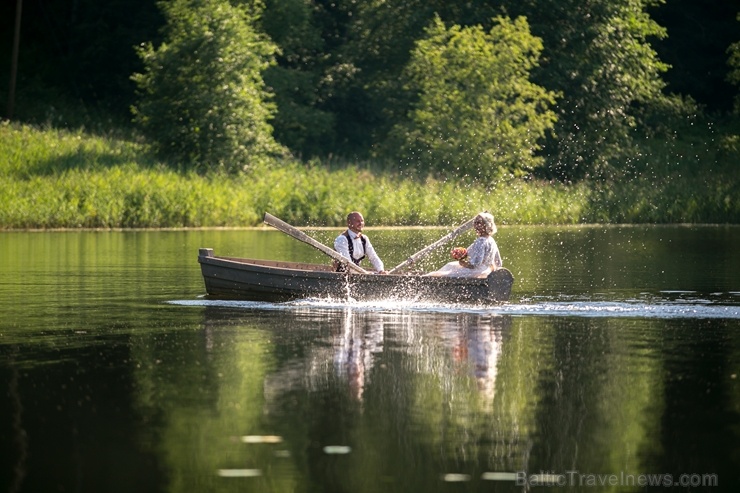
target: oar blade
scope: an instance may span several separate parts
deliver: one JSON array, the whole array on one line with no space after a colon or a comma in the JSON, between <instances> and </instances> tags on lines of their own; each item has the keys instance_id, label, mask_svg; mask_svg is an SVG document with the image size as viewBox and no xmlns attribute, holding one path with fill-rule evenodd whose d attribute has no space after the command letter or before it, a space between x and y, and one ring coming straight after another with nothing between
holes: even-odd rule
<instances>
[{"instance_id":1,"label":"oar blade","mask_svg":"<svg viewBox=\"0 0 740 493\"><path fill-rule=\"evenodd\" d=\"M418 261L436 249L451 241L458 236L473 228L474 218L473 218L463 224L445 236L434 243L417 252L411 256L405 261L388 271L389 275L408 266Z\"/></svg>"},{"instance_id":2,"label":"oar blade","mask_svg":"<svg viewBox=\"0 0 740 493\"><path fill-rule=\"evenodd\" d=\"M304 242L321 251L332 258L348 266L348 268L358 273L368 274L369 272L357 265L347 259L334 250L322 244L305 233L265 211L263 221L268 224L300 241Z\"/></svg>"}]
</instances>

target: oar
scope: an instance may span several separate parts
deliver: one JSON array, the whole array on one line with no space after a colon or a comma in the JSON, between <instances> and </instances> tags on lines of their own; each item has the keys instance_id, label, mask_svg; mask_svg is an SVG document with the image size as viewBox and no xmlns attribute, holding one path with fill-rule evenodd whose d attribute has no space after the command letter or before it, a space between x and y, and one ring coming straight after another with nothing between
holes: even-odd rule
<instances>
[{"instance_id":1,"label":"oar","mask_svg":"<svg viewBox=\"0 0 740 493\"><path fill-rule=\"evenodd\" d=\"M447 243L473 227L474 217L439 240L416 253L411 256L405 261L397 266L388 271L388 275L394 273L394 272L414 263L428 254L435 249Z\"/></svg>"},{"instance_id":2,"label":"oar","mask_svg":"<svg viewBox=\"0 0 740 493\"><path fill-rule=\"evenodd\" d=\"M289 235L301 241L310 245L326 254L332 258L344 264L357 273L369 274L369 272L350 261L334 250L315 240L306 234L294 227L272 215L266 212L264 216L264 222Z\"/></svg>"}]
</instances>

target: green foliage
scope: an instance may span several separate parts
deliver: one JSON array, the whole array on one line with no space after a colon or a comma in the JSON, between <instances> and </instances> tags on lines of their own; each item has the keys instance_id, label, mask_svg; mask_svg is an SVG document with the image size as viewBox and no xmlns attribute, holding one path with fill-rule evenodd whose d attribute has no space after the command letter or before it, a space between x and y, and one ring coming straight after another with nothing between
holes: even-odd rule
<instances>
[{"instance_id":1,"label":"green foliage","mask_svg":"<svg viewBox=\"0 0 740 493\"><path fill-rule=\"evenodd\" d=\"M264 75L265 82L274 93L278 111L273 122L275 139L297 155L310 157L332 148L335 119L334 114L322 108L325 98L322 88L326 83L327 57L322 54L325 47L320 28L315 19L315 9L311 0L266 0L264 12L260 19L260 27L280 48L276 64L268 68Z\"/></svg>"},{"instance_id":2,"label":"green foliage","mask_svg":"<svg viewBox=\"0 0 740 493\"><path fill-rule=\"evenodd\" d=\"M510 174L517 175L540 164L543 159L535 155L546 132L554 126L555 114L549 108L555 101L555 94L528 81L529 73L537 65L542 46L541 41L530 34L526 20L520 17L515 21L500 16L488 34L479 26L463 28L456 26L447 29L438 17L427 31L427 38L418 42L408 66L408 76L413 87L418 88L420 96L412 111L409 124L397 126L394 133L408 153L404 158L420 163L424 169L431 169L453 175L489 180Z\"/></svg>"},{"instance_id":3,"label":"green foliage","mask_svg":"<svg viewBox=\"0 0 740 493\"><path fill-rule=\"evenodd\" d=\"M139 47L137 51L145 66L145 72L132 75L139 92L139 102L133 110L136 121L152 143L157 154L163 159L200 170L222 169L232 171L243 170L263 158L281 150L274 140L269 122L275 109L264 86L262 73L272 61L275 46L256 32L253 26L256 15L241 6L233 6L226 0L174 0L160 3L167 19L164 42L156 49L149 43Z\"/></svg>"},{"instance_id":4,"label":"green foliage","mask_svg":"<svg viewBox=\"0 0 740 493\"><path fill-rule=\"evenodd\" d=\"M437 16L447 25L471 26L482 25L485 29L489 29L495 16L502 14L497 2L482 0L455 2L447 0L367 0L359 3L352 0L352 14L347 25L346 41L337 50L338 62L352 69L349 76L333 87L335 95L333 108L342 124L335 130L338 137L352 143L354 148L376 157L378 148L384 146L393 127L406 119L416 96L413 89L404 84L402 75L417 42L425 36L425 30Z\"/></svg>"},{"instance_id":5,"label":"green foliage","mask_svg":"<svg viewBox=\"0 0 740 493\"><path fill-rule=\"evenodd\" d=\"M740 181L737 173L740 150L733 146L733 132L731 128L721 127L705 122L697 122L690 127L680 132L672 138L645 138L635 139L637 156L623 167L631 171L624 174L620 180L593 184L589 220L595 222L634 223L734 223L740 215Z\"/></svg>"},{"instance_id":6,"label":"green foliage","mask_svg":"<svg viewBox=\"0 0 740 493\"><path fill-rule=\"evenodd\" d=\"M721 152L706 143L711 139L701 134L668 143L661 140L640 141L642 162L631 164L633 176L607 185L586 181L571 185L541 181L503 180L485 186L433 178L411 179L348 162L330 168L315 160L307 164L289 160L258 164L248 173L230 175L215 173L176 172L153 161L144 145L119 138L92 136L81 131L46 130L0 123L0 194L0 228L130 228L246 226L259 225L266 210L295 225L342 227L348 210L362 210L372 226L457 225L470 217L471 211L491 210L500 224L549 224L677 222L740 223L740 179L737 174L738 144L728 139ZM707 161L714 161L714 173L703 173Z\"/></svg>"},{"instance_id":7,"label":"green foliage","mask_svg":"<svg viewBox=\"0 0 740 493\"><path fill-rule=\"evenodd\" d=\"M654 0L595 0L587 2L580 0L515 0L503 2L511 11L528 17L532 31L544 40L543 58L548 61L535 73L535 80L547 88L561 93L555 136L548 144L548 164L551 175L564 179L582 179L588 176L604 176L614 161L631 157L631 132L640 123L634 110L662 99L661 92L665 85L659 75L669 68L659 60L647 39L664 37L666 32L646 14L646 6L654 4Z\"/></svg>"},{"instance_id":8,"label":"green foliage","mask_svg":"<svg viewBox=\"0 0 740 493\"><path fill-rule=\"evenodd\" d=\"M78 131L41 130L0 124L0 153L8 158L0 164L0 228L74 228L252 226L260 224L263 212L268 211L295 225L343 226L348 211L358 209L363 211L373 225L455 225L468 218L470 211L488 209L495 212L498 221L504 223L578 223L584 215L583 207L587 200L586 187L572 188L555 185L500 182L495 189L427 178L421 182L347 163L331 169L316 161L305 164L295 161L272 162L258 165L248 173L238 175L177 173L150 160L145 147L138 143L109 138L92 137Z\"/></svg>"},{"instance_id":9,"label":"green foliage","mask_svg":"<svg viewBox=\"0 0 740 493\"><path fill-rule=\"evenodd\" d=\"M306 161L315 156L378 158L380 149L397 148L397 140L388 142L389 131L407 120L419 95L400 77L425 29L437 15L447 26L491 28L495 16L526 17L532 33L543 41L540 65L531 69L531 81L559 95L555 110L559 119L534 156L545 160L537 176L562 180L613 179L621 175L635 156L634 136L670 135L702 112L728 116L738 80L737 44L737 31L736 8L731 2L682 0L470 0L461 3L444 0L177 0L162 2L156 0L77 0L73 2L24 2L15 116L20 121L65 128L96 128L102 135L129 125L131 103L136 105L136 120L162 159L182 169L243 169L276 150L275 139ZM7 43L0 44L0 54L10 61L16 2L0 3L0 32L8 33ZM7 96L10 64L0 64L0 100ZM440 167L417 169L421 176Z\"/></svg>"},{"instance_id":10,"label":"green foliage","mask_svg":"<svg viewBox=\"0 0 740 493\"><path fill-rule=\"evenodd\" d=\"M727 62L731 70L728 75L728 81L738 87L738 92L735 97L734 106L734 110L736 114L740 114L740 41L734 42L736 43L731 44L727 51L728 55L728 60ZM739 13L736 20L740 21L740 15Z\"/></svg>"}]
</instances>

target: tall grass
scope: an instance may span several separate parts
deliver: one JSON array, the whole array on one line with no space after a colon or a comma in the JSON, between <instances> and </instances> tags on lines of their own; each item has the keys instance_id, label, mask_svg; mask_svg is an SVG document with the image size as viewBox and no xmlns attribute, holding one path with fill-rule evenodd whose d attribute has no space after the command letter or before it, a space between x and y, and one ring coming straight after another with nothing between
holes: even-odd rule
<instances>
[{"instance_id":1,"label":"tall grass","mask_svg":"<svg viewBox=\"0 0 740 493\"><path fill-rule=\"evenodd\" d=\"M250 226L259 225L266 210L294 225L341 226L348 211L362 210L369 225L457 225L479 210L490 210L501 224L571 224L593 222L740 222L738 178L727 180L728 172L702 177L698 185L696 176L671 177L642 163L631 179L605 186L585 183L573 185L521 180L480 186L432 179L418 180L354 165L330 168L319 163L278 162L255 169L247 175L235 176L217 174L204 176L189 172L178 172L155 161L143 144L118 137L90 135L82 131L66 131L5 124L0 125L0 229L49 228L136 228ZM678 159L673 150L664 159Z\"/></svg>"}]
</instances>

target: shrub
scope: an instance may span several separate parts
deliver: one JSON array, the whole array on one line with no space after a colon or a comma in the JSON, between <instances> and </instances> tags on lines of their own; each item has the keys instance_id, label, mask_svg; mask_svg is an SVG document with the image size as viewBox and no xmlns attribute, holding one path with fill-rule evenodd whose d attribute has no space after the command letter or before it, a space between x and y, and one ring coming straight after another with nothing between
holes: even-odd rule
<instances>
[{"instance_id":1,"label":"shrub","mask_svg":"<svg viewBox=\"0 0 740 493\"><path fill-rule=\"evenodd\" d=\"M137 48L146 70L132 76L138 87L138 104L132 109L135 119L159 156L165 160L201 170L223 169L233 171L244 169L253 161L283 151L273 138L269 121L275 112L261 75L272 61L275 46L255 31L253 24L256 14L248 12L244 6L233 6L226 0L176 0L160 4L166 16L165 42L155 49L150 43Z\"/></svg>"},{"instance_id":2,"label":"shrub","mask_svg":"<svg viewBox=\"0 0 740 493\"><path fill-rule=\"evenodd\" d=\"M418 88L421 96L413 109L409 123L394 128L394 138L403 143L408 160L420 163L423 168L446 172L459 177L469 175L475 178L495 179L507 174L516 174L540 164L542 159L534 154L540 147L538 142L553 125L557 117L549 108L555 101L555 94L529 81L530 70L537 65L542 46L541 41L530 34L526 20L522 17L514 21L501 17L488 34L479 26L462 28L456 25L447 30L438 17L427 31L427 37L419 42L413 52L407 74L412 85Z\"/></svg>"}]
</instances>

